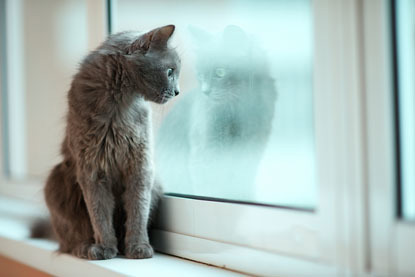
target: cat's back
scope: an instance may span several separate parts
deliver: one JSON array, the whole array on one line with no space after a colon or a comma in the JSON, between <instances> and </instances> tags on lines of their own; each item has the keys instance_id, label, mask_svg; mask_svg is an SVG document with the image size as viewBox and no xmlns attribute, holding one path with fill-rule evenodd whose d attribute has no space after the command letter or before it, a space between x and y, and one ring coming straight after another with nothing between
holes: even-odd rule
<instances>
[{"instance_id":1,"label":"cat's back","mask_svg":"<svg viewBox=\"0 0 415 277\"><path fill-rule=\"evenodd\" d=\"M104 93L105 90L120 89L122 85L128 85L129 81L126 76L124 68L125 64L125 57L132 42L141 32L137 31L125 31L109 36L106 41L105 41L93 51L86 55L79 65L77 73L74 75L68 95L69 101L75 96L82 94L88 95L92 93Z\"/></svg>"}]
</instances>

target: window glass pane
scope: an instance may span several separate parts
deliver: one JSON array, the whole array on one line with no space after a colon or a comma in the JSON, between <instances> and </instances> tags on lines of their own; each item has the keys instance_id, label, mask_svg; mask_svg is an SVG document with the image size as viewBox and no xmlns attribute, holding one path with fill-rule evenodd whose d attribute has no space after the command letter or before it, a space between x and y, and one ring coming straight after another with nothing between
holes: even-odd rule
<instances>
[{"instance_id":1,"label":"window glass pane","mask_svg":"<svg viewBox=\"0 0 415 277\"><path fill-rule=\"evenodd\" d=\"M401 206L402 216L406 219L415 220L415 1L411 0L395 0L396 20L396 33L398 85L398 96L400 141L399 142L400 150L401 201Z\"/></svg>"},{"instance_id":2,"label":"window glass pane","mask_svg":"<svg viewBox=\"0 0 415 277\"><path fill-rule=\"evenodd\" d=\"M157 174L161 178L166 192L279 205L314 208L316 200L316 178L313 131L312 58L312 31L311 0L247 1L138 1L118 0L116 9L114 31L134 29L146 30L168 24L176 24L176 31L174 43L182 57L181 95L164 106L154 106L154 116L156 139L156 158Z\"/></svg>"}]
</instances>

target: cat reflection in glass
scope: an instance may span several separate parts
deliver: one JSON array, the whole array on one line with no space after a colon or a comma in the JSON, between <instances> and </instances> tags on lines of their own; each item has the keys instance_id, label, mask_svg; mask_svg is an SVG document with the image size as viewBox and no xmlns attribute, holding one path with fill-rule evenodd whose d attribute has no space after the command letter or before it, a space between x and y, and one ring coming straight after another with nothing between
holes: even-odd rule
<instances>
[{"instance_id":1,"label":"cat reflection in glass","mask_svg":"<svg viewBox=\"0 0 415 277\"><path fill-rule=\"evenodd\" d=\"M198 87L185 93L165 118L158 132L156 147L156 165L164 170L159 170L161 179L167 190L189 194L240 200L252 200L254 193L254 184L258 166L270 135L277 93L273 79L270 74L266 55L253 39L238 26L227 26L218 36L191 26L190 31L195 46L196 68L198 80Z\"/></svg>"}]
</instances>

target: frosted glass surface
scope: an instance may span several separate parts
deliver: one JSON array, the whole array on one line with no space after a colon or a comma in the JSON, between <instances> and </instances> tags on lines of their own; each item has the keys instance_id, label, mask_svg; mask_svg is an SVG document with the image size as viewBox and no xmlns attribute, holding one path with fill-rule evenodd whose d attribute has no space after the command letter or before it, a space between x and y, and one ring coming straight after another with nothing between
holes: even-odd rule
<instances>
[{"instance_id":1,"label":"frosted glass surface","mask_svg":"<svg viewBox=\"0 0 415 277\"><path fill-rule=\"evenodd\" d=\"M176 47L182 58L181 93L176 99L164 106L154 106L155 144L157 175L161 179L165 192L298 207L313 208L316 204L316 176L313 131L312 57L312 32L311 1L161 1L136 1L118 0L113 30L148 30L162 25L175 24L176 30L172 44Z\"/></svg>"}]
</instances>

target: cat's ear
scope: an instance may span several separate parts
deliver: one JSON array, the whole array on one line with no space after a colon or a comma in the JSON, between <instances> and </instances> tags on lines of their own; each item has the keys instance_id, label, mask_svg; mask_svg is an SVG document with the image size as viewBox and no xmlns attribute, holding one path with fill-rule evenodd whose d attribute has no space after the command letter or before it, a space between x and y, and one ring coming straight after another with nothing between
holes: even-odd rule
<instances>
[{"instance_id":1,"label":"cat's ear","mask_svg":"<svg viewBox=\"0 0 415 277\"><path fill-rule=\"evenodd\" d=\"M154 29L140 36L137 40L133 42L131 47L134 51L139 49L145 52L156 49L161 50L167 48L168 42L173 33L175 29L175 25L169 25Z\"/></svg>"},{"instance_id":2,"label":"cat's ear","mask_svg":"<svg viewBox=\"0 0 415 277\"><path fill-rule=\"evenodd\" d=\"M223 32L223 36L224 46L229 48L232 49L238 49L244 51L246 51L250 44L250 41L244 30L239 27L235 25L229 25L227 26L226 26Z\"/></svg>"},{"instance_id":3,"label":"cat's ear","mask_svg":"<svg viewBox=\"0 0 415 277\"><path fill-rule=\"evenodd\" d=\"M156 29L152 31L149 32L153 34L151 37L151 41L149 47L151 49L162 49L167 48L168 42L174 32L176 26L172 25L168 25Z\"/></svg>"},{"instance_id":4,"label":"cat's ear","mask_svg":"<svg viewBox=\"0 0 415 277\"><path fill-rule=\"evenodd\" d=\"M203 46L207 43L212 40L213 36L209 33L204 30L201 29L192 25L189 25L188 28L189 31L192 39L195 45L199 47L199 46Z\"/></svg>"}]
</instances>

